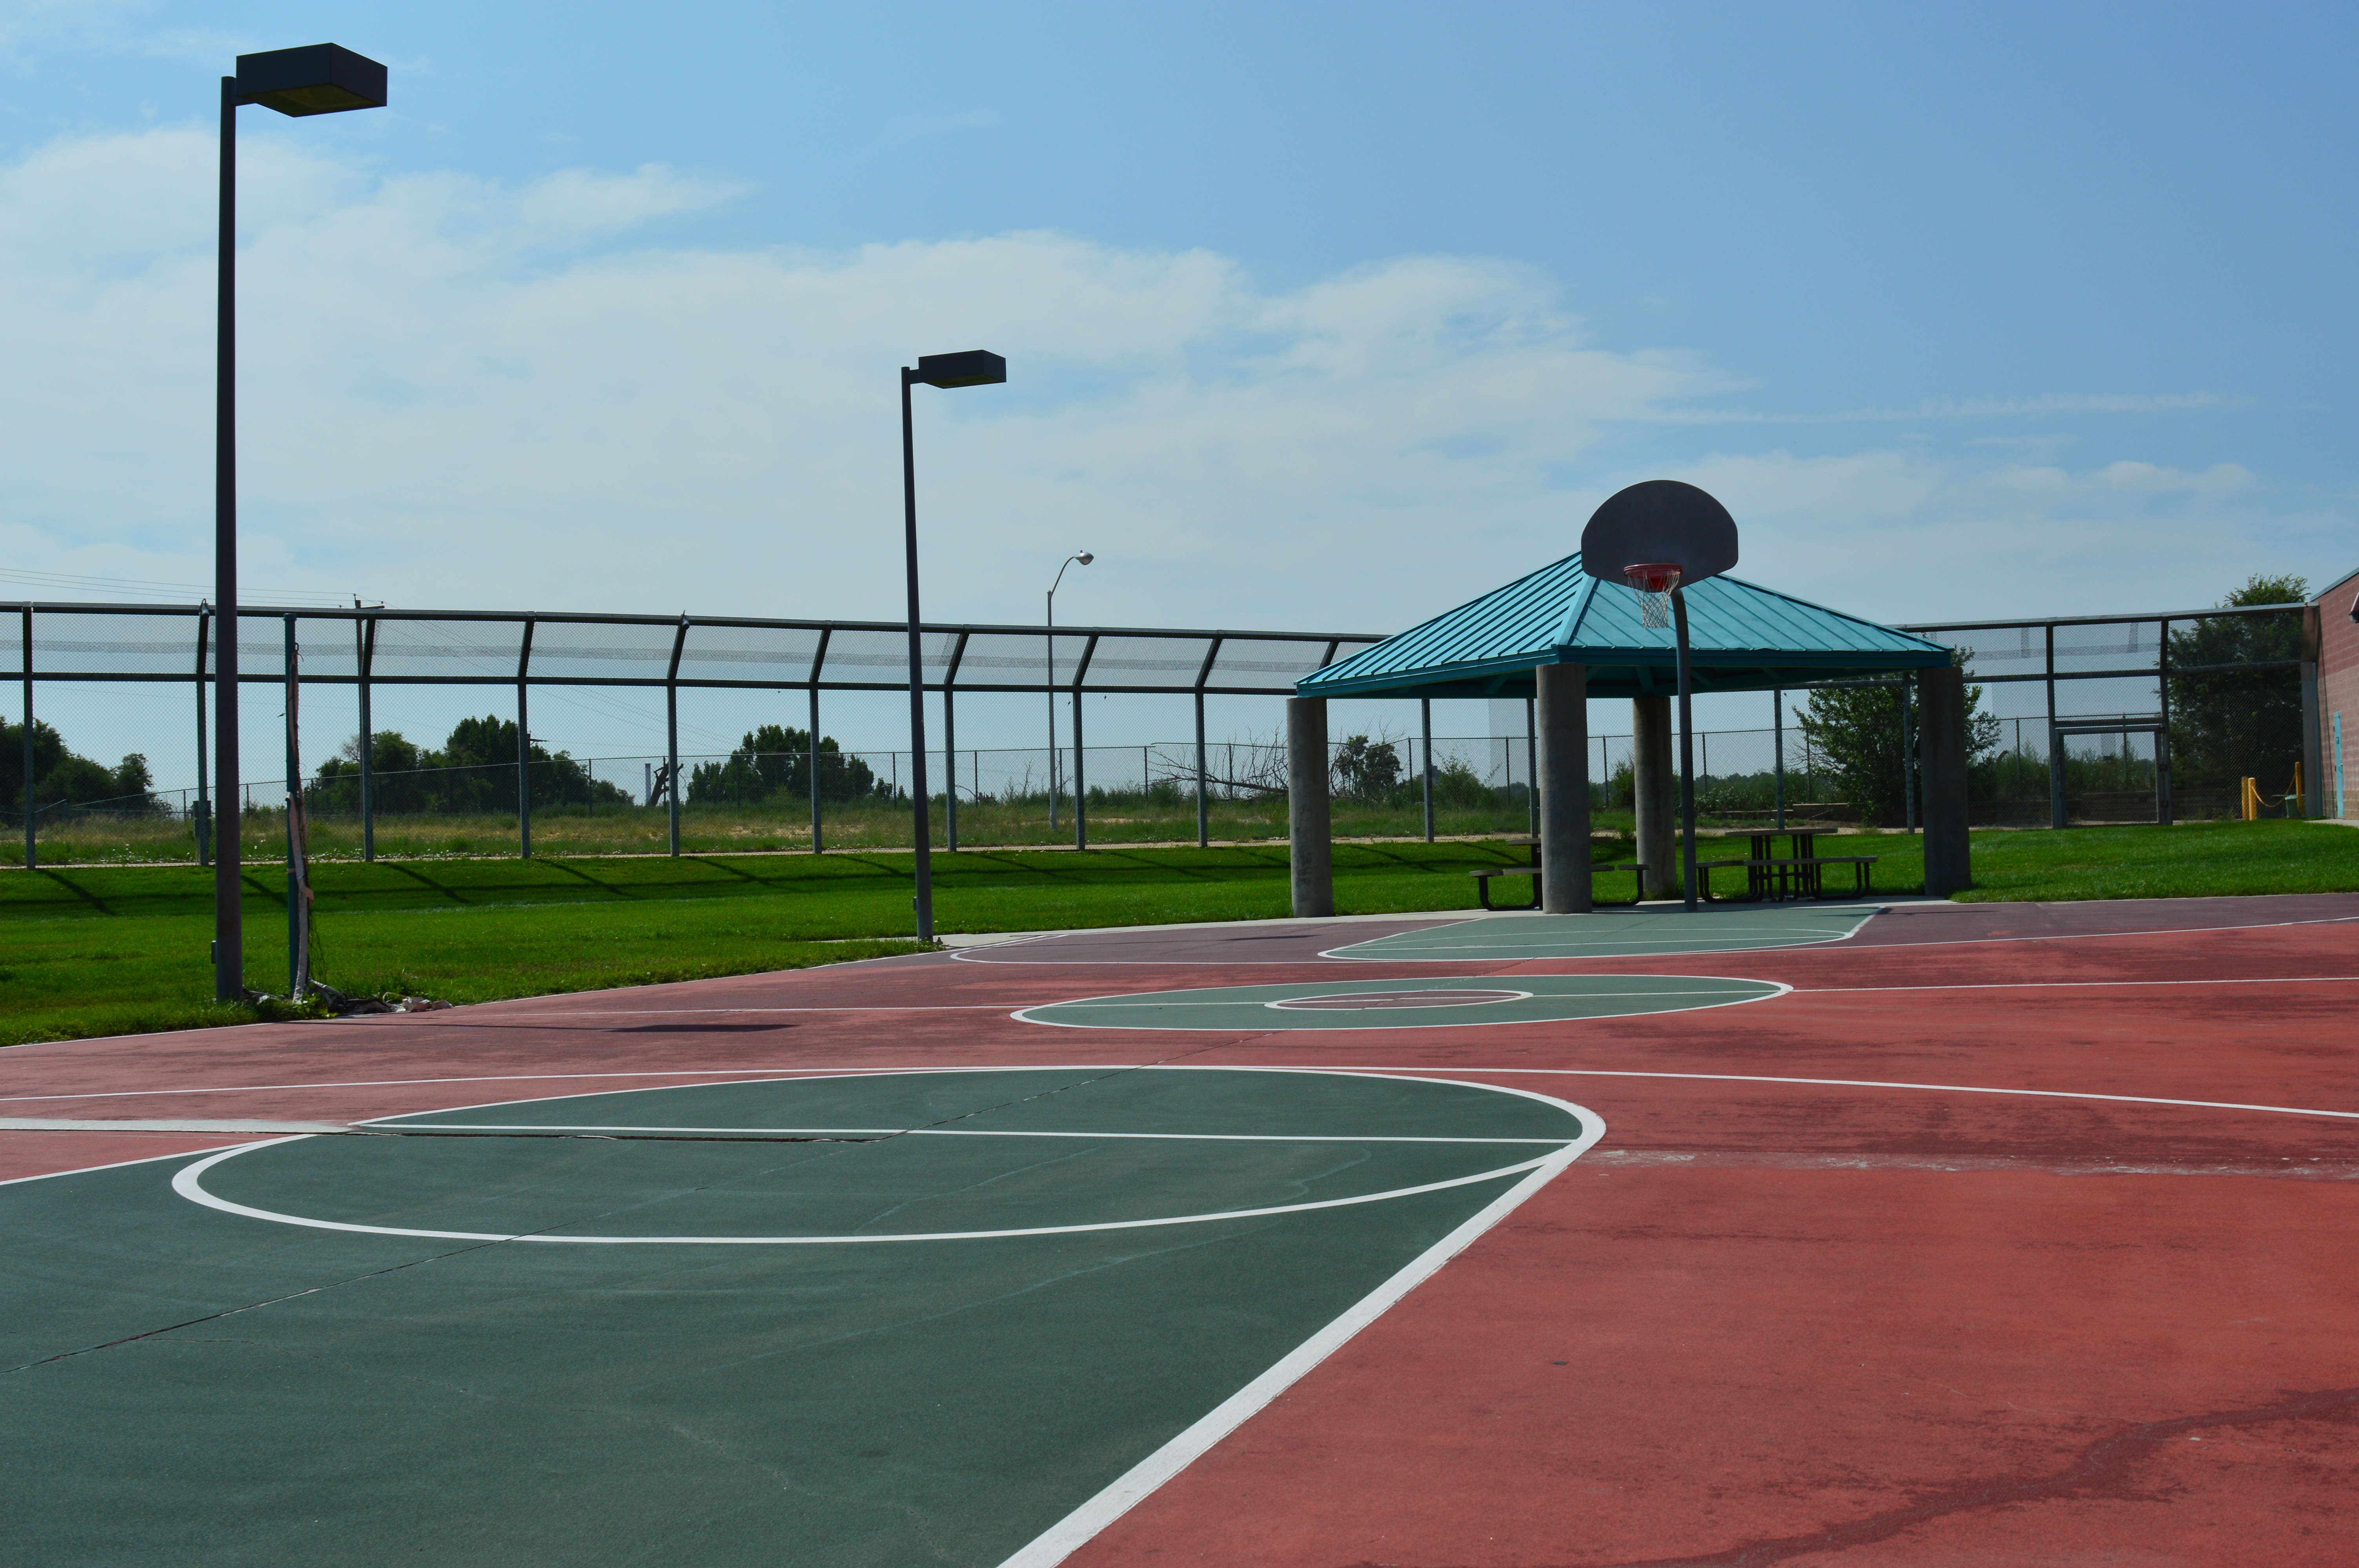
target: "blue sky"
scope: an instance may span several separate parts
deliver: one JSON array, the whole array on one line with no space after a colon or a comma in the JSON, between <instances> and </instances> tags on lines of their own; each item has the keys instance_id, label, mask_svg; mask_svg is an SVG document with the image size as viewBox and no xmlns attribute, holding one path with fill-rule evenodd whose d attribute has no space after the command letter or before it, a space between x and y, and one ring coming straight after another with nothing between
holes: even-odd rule
<instances>
[{"instance_id":1,"label":"blue sky","mask_svg":"<svg viewBox=\"0 0 2359 1568\"><path fill-rule=\"evenodd\" d=\"M2359 565L2352 441L2353 21L2327 7L1194 7L103 4L67 5L0 4L0 278L16 300L0 346L23 374L0 397L0 556L55 579L206 580L212 83L239 50L335 39L392 66L390 109L298 122L245 110L247 577L260 589L447 604L889 616L898 597L893 367L917 352L989 345L1015 366L1008 387L925 396L919 450L934 613L1025 620L1066 549L1099 550L1076 619L1396 630L1571 548L1590 508L1622 482L1668 473L1712 487L1747 529L1744 576L1889 620L2190 607L2263 570L2329 578Z\"/></svg>"}]
</instances>

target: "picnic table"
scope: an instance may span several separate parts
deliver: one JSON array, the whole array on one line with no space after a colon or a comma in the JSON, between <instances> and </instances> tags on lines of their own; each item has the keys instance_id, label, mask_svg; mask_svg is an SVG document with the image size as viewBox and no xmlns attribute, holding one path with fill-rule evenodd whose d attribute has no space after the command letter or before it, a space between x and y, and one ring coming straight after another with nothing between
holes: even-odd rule
<instances>
[{"instance_id":1,"label":"picnic table","mask_svg":"<svg viewBox=\"0 0 2359 1568\"><path fill-rule=\"evenodd\" d=\"M1539 838L1527 836L1513 836L1504 841L1511 846L1529 846L1530 865L1520 867L1514 866L1481 869L1470 873L1475 878L1480 906L1489 912L1503 908L1492 903L1491 880L1503 876L1529 878L1531 890L1528 903L1503 907L1508 911L1541 908L1542 893ZM1593 865L1591 871L1628 871L1635 873L1636 882L1632 898L1626 902L1634 905L1642 901L1646 867L1639 862ZM1617 903L1626 901L1593 901Z\"/></svg>"},{"instance_id":2,"label":"picnic table","mask_svg":"<svg viewBox=\"0 0 2359 1568\"><path fill-rule=\"evenodd\" d=\"M1859 896L1872 892L1872 868L1878 856L1832 856L1817 854L1815 839L1832 829L1808 827L1748 833L1749 853L1745 858L1698 861L1700 894L1709 902L1759 901L1769 902L1829 896L1825 885L1826 868L1849 865L1854 876L1852 889L1833 896ZM1741 868L1747 873L1745 894L1716 898L1711 891L1711 871ZM1788 839L1788 854L1776 854L1776 839Z\"/></svg>"}]
</instances>

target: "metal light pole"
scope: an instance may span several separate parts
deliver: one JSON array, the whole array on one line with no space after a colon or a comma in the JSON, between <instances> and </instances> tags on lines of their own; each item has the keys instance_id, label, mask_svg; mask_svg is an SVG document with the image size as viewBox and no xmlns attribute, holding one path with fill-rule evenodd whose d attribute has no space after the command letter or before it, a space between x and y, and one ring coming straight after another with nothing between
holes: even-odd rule
<instances>
[{"instance_id":1,"label":"metal light pole","mask_svg":"<svg viewBox=\"0 0 2359 1568\"><path fill-rule=\"evenodd\" d=\"M918 937L922 941L933 940L929 814L927 786L913 432L910 388L919 383L942 388L1003 384L1006 380L1006 359L985 350L920 357L916 369L902 367L900 376L905 492L905 532L913 812L915 837L915 909Z\"/></svg>"},{"instance_id":2,"label":"metal light pole","mask_svg":"<svg viewBox=\"0 0 2359 1568\"><path fill-rule=\"evenodd\" d=\"M386 67L332 43L238 56L236 75L221 79L217 300L216 470L215 521L217 649L215 659L215 935L213 954L217 1000L234 1001L244 998L242 929L238 701L239 697L235 430L235 111L241 104L256 103L295 117L383 106L386 102Z\"/></svg>"},{"instance_id":3,"label":"metal light pole","mask_svg":"<svg viewBox=\"0 0 2359 1568\"><path fill-rule=\"evenodd\" d=\"M1065 569L1071 564L1091 565L1094 558L1093 554L1085 550L1071 556L1062 563L1046 596L1047 662L1044 681L1048 708L1048 734L1049 825L1053 830L1058 822L1059 780L1055 715L1053 599Z\"/></svg>"},{"instance_id":4,"label":"metal light pole","mask_svg":"<svg viewBox=\"0 0 2359 1568\"><path fill-rule=\"evenodd\" d=\"M1694 914L1698 908L1692 712L1691 708L1691 670L1688 612L1681 587L1674 585L1669 594L1675 627L1676 685L1680 735L1680 757L1684 911Z\"/></svg>"}]
</instances>

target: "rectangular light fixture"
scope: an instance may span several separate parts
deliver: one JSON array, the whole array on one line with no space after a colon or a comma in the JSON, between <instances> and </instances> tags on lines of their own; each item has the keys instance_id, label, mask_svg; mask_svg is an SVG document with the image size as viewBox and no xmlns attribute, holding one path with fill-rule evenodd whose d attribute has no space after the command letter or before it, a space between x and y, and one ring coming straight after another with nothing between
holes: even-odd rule
<instances>
[{"instance_id":1,"label":"rectangular light fixture","mask_svg":"<svg viewBox=\"0 0 2359 1568\"><path fill-rule=\"evenodd\" d=\"M948 354L920 356L913 380L942 389L1006 383L1006 361L1002 355L981 350Z\"/></svg>"},{"instance_id":2,"label":"rectangular light fixture","mask_svg":"<svg viewBox=\"0 0 2359 1568\"><path fill-rule=\"evenodd\" d=\"M238 56L236 71L237 92L243 102L259 103L286 114L298 117L384 106L387 101L387 67L332 43Z\"/></svg>"}]
</instances>

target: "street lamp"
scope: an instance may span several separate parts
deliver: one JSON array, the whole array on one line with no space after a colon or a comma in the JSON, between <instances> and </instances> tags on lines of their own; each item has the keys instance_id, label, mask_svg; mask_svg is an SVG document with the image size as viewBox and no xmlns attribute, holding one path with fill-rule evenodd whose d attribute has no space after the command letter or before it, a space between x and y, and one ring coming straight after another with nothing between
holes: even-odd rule
<instances>
[{"instance_id":1,"label":"street lamp","mask_svg":"<svg viewBox=\"0 0 2359 1568\"><path fill-rule=\"evenodd\" d=\"M904 453L906 563L913 806L915 835L915 905L918 938L930 942L933 933L929 814L927 787L913 433L910 388L919 383L944 389L1006 383L1006 361L995 352L978 351L919 357L916 370L901 367L901 415Z\"/></svg>"},{"instance_id":2,"label":"street lamp","mask_svg":"<svg viewBox=\"0 0 2359 1568\"><path fill-rule=\"evenodd\" d=\"M1065 569L1071 564L1091 565L1095 557L1086 550L1066 557L1047 594L1047 673L1044 684L1047 687L1049 787L1049 827L1056 828L1059 792L1058 758L1055 718L1053 599Z\"/></svg>"},{"instance_id":3,"label":"street lamp","mask_svg":"<svg viewBox=\"0 0 2359 1568\"><path fill-rule=\"evenodd\" d=\"M332 43L237 56L237 75L221 79L217 320L215 593L216 797L214 967L217 1000L234 1002L244 997L239 816L238 608L236 583L235 341L235 110L243 103L260 103L294 118L382 106L387 102L387 68ZM289 792L299 788L299 779L288 779Z\"/></svg>"}]
</instances>

